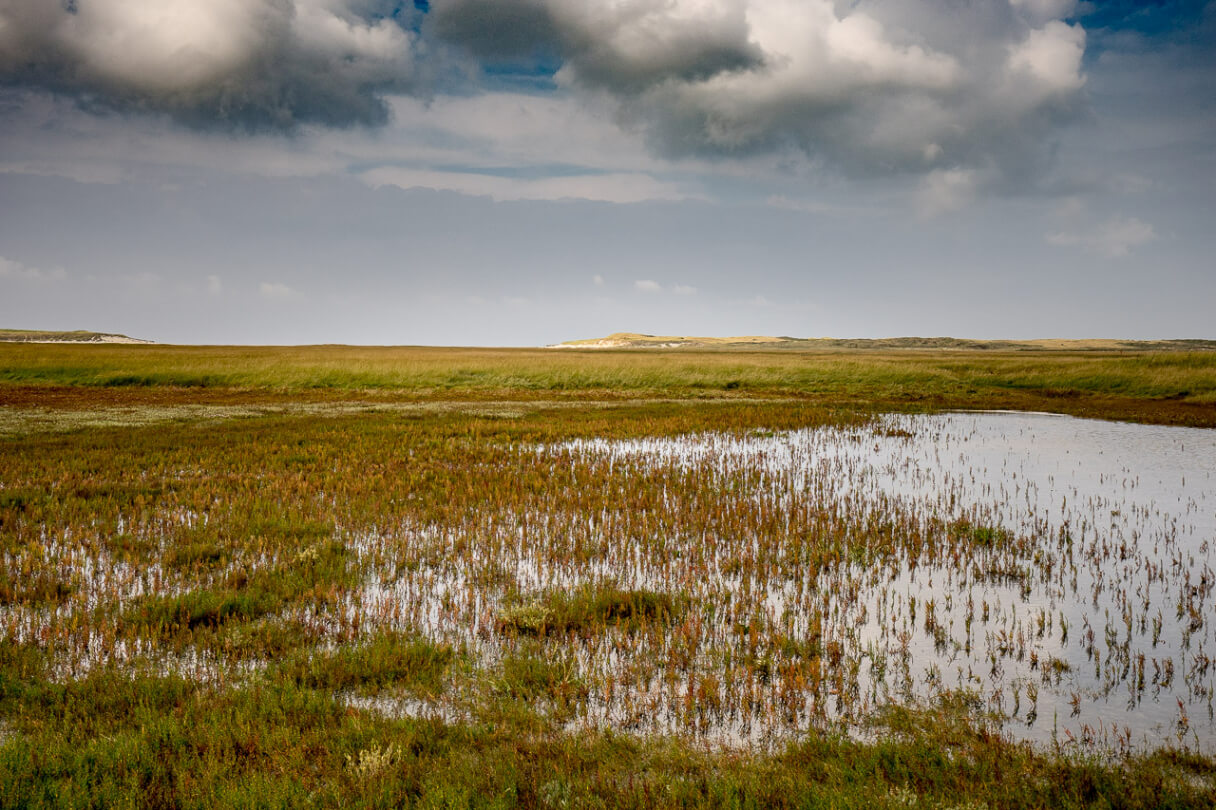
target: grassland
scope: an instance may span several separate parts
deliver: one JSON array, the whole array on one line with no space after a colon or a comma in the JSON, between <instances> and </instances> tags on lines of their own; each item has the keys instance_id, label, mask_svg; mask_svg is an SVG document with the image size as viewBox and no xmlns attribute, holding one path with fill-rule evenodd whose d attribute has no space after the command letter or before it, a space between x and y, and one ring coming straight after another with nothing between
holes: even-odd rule
<instances>
[{"instance_id":1,"label":"grassland","mask_svg":"<svg viewBox=\"0 0 1216 810\"><path fill-rule=\"evenodd\" d=\"M0 405L57 407L168 403L208 404L314 400L408 401L447 399L451 400L792 398L822 404L869 408L1007 408L1048 410L1082 415L1204 426L1216 426L1216 352L920 351L693 351L394 348L326 346L288 347L71 346L44 345L0 345Z\"/></svg>"},{"instance_id":2,"label":"grassland","mask_svg":"<svg viewBox=\"0 0 1216 810\"><path fill-rule=\"evenodd\" d=\"M852 732L827 722L763 746L699 742L694 730L739 701L764 713L831 690L852 666L826 632L784 636L741 600L729 622L706 616L700 543L676 542L715 534L745 550L730 570L754 583L811 565L827 573L858 559L928 553L963 536L945 524L930 537L897 519L867 524L807 501L795 527L749 501L756 475L706 479L675 468L583 464L574 456L536 450L579 439L632 438L862 424L877 410L952 407L1022 407L1192 425L1216 425L1216 358L1206 354L730 353L497 350L0 345L0 807L481 807L1211 807L1216 800L1216 758L1180 744L1143 749L1071 743L1036 748L1004 736L985 706L966 693L873 708ZM674 722L694 734L634 733L625 725L575 722L642 681L677 699ZM683 580L631 582L604 574L567 583L567 574L600 570L623 549L638 563L687 572ZM1021 554L1000 532L968 529L970 555ZM610 652L637 665L623 673L594 665ZM728 662L711 653L720 635L737 654Z\"/></svg>"}]
</instances>

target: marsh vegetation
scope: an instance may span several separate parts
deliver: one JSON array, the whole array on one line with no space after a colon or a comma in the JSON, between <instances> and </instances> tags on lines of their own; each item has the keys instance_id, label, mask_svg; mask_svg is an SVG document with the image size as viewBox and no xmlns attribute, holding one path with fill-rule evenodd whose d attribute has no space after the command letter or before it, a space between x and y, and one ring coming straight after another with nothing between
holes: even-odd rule
<instances>
[{"instance_id":1,"label":"marsh vegetation","mask_svg":"<svg viewBox=\"0 0 1216 810\"><path fill-rule=\"evenodd\" d=\"M844 355L821 396L797 387L709 398L670 376L646 383L665 395L649 402L626 384L612 399L520 385L541 372L494 366L484 389L376 388L356 373L337 391L300 384L306 349L264 387L85 384L112 375L115 356L150 378L166 373L159 347L75 360L70 380L38 366L48 349L25 346L6 387L0 470L0 806L817 806L1210 806L1216 796L1212 694L1216 679L1212 613L1215 449L1210 431L1024 415L880 414L911 397L916 381L856 403ZM1156 399L1106 390L1076 400L1150 411ZM1201 391L1211 365L1177 362L1178 386ZM1163 411L1211 418L1202 393L1189 409ZM1050 392L1032 388L1018 396L1052 403ZM617 360L616 381L641 373ZM518 394L506 403L488 396L503 387ZM695 373L652 366L653 375Z\"/></svg>"}]
</instances>

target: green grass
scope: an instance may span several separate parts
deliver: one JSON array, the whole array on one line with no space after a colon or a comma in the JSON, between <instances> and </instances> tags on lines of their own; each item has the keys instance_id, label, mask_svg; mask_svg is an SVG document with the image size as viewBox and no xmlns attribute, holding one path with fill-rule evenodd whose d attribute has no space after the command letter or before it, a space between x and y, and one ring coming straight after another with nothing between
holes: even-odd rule
<instances>
[{"instance_id":1,"label":"green grass","mask_svg":"<svg viewBox=\"0 0 1216 810\"><path fill-rule=\"evenodd\" d=\"M445 690L447 671L454 661L454 652L449 646L387 632L335 650L317 653L311 651L293 656L277 668L277 672L287 681L306 688L337 692L352 691L375 693L392 688L403 688L425 695L435 694Z\"/></svg>"},{"instance_id":2,"label":"green grass","mask_svg":"<svg viewBox=\"0 0 1216 810\"><path fill-rule=\"evenodd\" d=\"M572 591L560 590L530 598L521 598L499 611L497 625L502 632L534 636L576 634L587 634L606 631L609 627L631 629L644 624L666 624L676 617L678 610L677 602L669 595L648 590L623 590L614 583L606 583L596 586L582 585Z\"/></svg>"},{"instance_id":3,"label":"green grass","mask_svg":"<svg viewBox=\"0 0 1216 810\"><path fill-rule=\"evenodd\" d=\"M955 705L912 711L890 719L891 737L869 744L815 734L771 756L715 753L665 740L646 741L599 733L531 735L507 727L452 725L409 718L392 720L349 710L325 692L286 683L261 682L239 689L216 689L173 678L131 679L103 672L63 686L32 681L4 689L1 698L16 734L0 747L0 807L597 807L892 807L1091 808L1209 807L1214 797L1211 760L1172 750L1113 762L1046 756L977 731ZM552 689L555 676L532 664L512 664L521 695Z\"/></svg>"},{"instance_id":4,"label":"green grass","mask_svg":"<svg viewBox=\"0 0 1216 810\"><path fill-rule=\"evenodd\" d=\"M131 420L12 431L0 438L0 754L0 807L1212 807L1216 800L1216 761L1209 752L1163 746L1143 751L1032 747L1005 739L967 694L876 710L862 738L814 729L767 749L714 747L695 740L565 726L580 708L640 679L659 691L674 688L666 674L689 672L695 700L710 707L732 688L703 676L705 628L718 628L744 651L735 667L761 689L802 677L808 689L848 670L826 612L801 635L765 627L755 590L740 593L736 616L706 616L690 595L692 583L630 583L602 577L568 588L524 578L511 556L524 545L545 565L592 567L612 549L582 529L589 523L648 559L689 552L756 589L777 578L950 552L1004 566L979 573L1007 578L1032 565L1019 538L994 527L966 523L860 522L816 511L755 511L744 474L705 481L673 469L614 468L539 458L529 447L583 437L629 438L863 424L879 407L1063 403L1109 415L1194 423L1211 410L1213 363L1204 355L1128 356L732 353L557 353L531 351L1 346L4 409L38 409L47 419L132 408ZM387 615L363 591L413 577L454 583L429 609L480 616L463 643L429 638L422 612ZM577 651L651 644L659 669L609 679L583 665ZM713 545L731 534L748 538L749 554L712 563ZM582 516L535 548L536 520L545 515ZM86 560L115 580L101 590L84 576ZM445 720L410 715L416 705L439 707ZM178 416L141 422L141 407ZM154 383L106 385L126 374ZM494 519L522 517L495 535Z\"/></svg>"},{"instance_id":5,"label":"green grass","mask_svg":"<svg viewBox=\"0 0 1216 810\"><path fill-rule=\"evenodd\" d=\"M128 613L125 624L135 630L149 630L159 634L196 630L200 628L215 628L225 624L252 620L273 612L280 606L281 600L275 593L259 590L221 591L208 590L192 591L179 596L155 596L140 600Z\"/></svg>"},{"instance_id":6,"label":"green grass","mask_svg":"<svg viewBox=\"0 0 1216 810\"><path fill-rule=\"evenodd\" d=\"M915 386L929 393L959 393L969 388L1122 394L1149 397L1209 397L1216 392L1216 352L1085 352L873 351L553 351L549 350L344 347L240 347L0 345L0 382L12 385L65 385L147 387L381 390L419 391L678 392L755 390L797 392L824 390L876 393Z\"/></svg>"},{"instance_id":7,"label":"green grass","mask_svg":"<svg viewBox=\"0 0 1216 810\"><path fill-rule=\"evenodd\" d=\"M589 350L401 348L325 346L295 347L191 347L187 346L0 344L0 403L19 409L0 414L0 433L22 431L37 425L88 427L251 415L270 409L328 407L336 409L392 403L555 400L706 399L791 398L876 408L1005 408L1047 410L1086 416L1202 426L1216 426L1216 351L1105 351L889 350Z\"/></svg>"},{"instance_id":8,"label":"green grass","mask_svg":"<svg viewBox=\"0 0 1216 810\"><path fill-rule=\"evenodd\" d=\"M149 633L158 638L170 638L185 632L192 641L194 633L252 621L278 612L294 603L325 604L357 581L359 573L348 565L345 547L338 543L327 543L320 545L305 545L302 550L290 552L282 562L250 572L238 565L215 587L206 587L171 595L156 594L135 598L123 611L119 627L133 634ZM311 536L312 527L284 523L275 525L285 535L254 535L260 549L275 548L287 537L289 546L296 547L293 538ZM198 570L198 545L175 548L169 558L181 567ZM204 559L215 561L230 552L216 546L205 551ZM253 522L254 527L266 529L265 522ZM183 556L190 564L181 566Z\"/></svg>"},{"instance_id":9,"label":"green grass","mask_svg":"<svg viewBox=\"0 0 1216 810\"><path fill-rule=\"evenodd\" d=\"M54 571L40 570L17 576L10 574L8 570L0 570L0 606L19 604L52 605L63 601L72 594L72 585Z\"/></svg>"}]
</instances>

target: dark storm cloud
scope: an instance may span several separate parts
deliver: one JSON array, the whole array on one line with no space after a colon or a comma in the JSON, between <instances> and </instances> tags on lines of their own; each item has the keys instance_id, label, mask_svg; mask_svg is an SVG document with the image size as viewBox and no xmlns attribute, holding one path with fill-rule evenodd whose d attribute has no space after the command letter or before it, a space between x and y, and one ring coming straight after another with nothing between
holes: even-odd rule
<instances>
[{"instance_id":1,"label":"dark storm cloud","mask_svg":"<svg viewBox=\"0 0 1216 810\"><path fill-rule=\"evenodd\" d=\"M414 12L378 0L161 0L142 4L122 0L3 0L0 4L0 83L72 95L85 104L168 113L191 126L284 129L311 122L334 126L384 123L388 116L382 93L407 91L416 84L416 36L406 28Z\"/></svg>"},{"instance_id":2,"label":"dark storm cloud","mask_svg":"<svg viewBox=\"0 0 1216 810\"><path fill-rule=\"evenodd\" d=\"M547 5L539 0L507 0L501 3L489 4L460 0L433 6L427 22L439 38L449 40L488 61L523 62L530 60L555 58L562 49L561 34Z\"/></svg>"},{"instance_id":3,"label":"dark storm cloud","mask_svg":"<svg viewBox=\"0 0 1216 810\"><path fill-rule=\"evenodd\" d=\"M566 2L555 0L441 0L431 5L430 23L437 37L463 47L484 61L521 61L556 57L586 85L625 94L638 93L666 81L701 81L725 72L761 67L763 53L749 40L743 2Z\"/></svg>"}]
</instances>

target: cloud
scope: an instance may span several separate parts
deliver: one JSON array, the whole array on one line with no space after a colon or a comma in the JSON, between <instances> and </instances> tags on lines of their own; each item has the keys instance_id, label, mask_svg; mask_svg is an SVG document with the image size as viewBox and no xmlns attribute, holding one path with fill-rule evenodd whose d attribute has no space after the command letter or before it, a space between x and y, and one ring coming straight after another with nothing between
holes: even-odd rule
<instances>
[{"instance_id":1,"label":"cloud","mask_svg":"<svg viewBox=\"0 0 1216 810\"><path fill-rule=\"evenodd\" d=\"M1125 257L1134 249L1155 240L1157 236L1154 227L1150 224L1134 217L1123 217L1115 216L1090 228L1060 231L1049 234L1046 239L1050 244L1068 247L1078 247L1087 252L1111 258Z\"/></svg>"},{"instance_id":2,"label":"cloud","mask_svg":"<svg viewBox=\"0 0 1216 810\"><path fill-rule=\"evenodd\" d=\"M873 206L833 202L829 203L816 199L796 199L780 194L775 194L765 198L764 205L771 208L810 214L824 215L828 214L837 215L844 214L856 216L873 216L877 210Z\"/></svg>"},{"instance_id":3,"label":"cloud","mask_svg":"<svg viewBox=\"0 0 1216 810\"><path fill-rule=\"evenodd\" d=\"M923 177L917 197L919 211L922 216L931 217L960 210L973 200L980 185L981 178L976 170L956 169L936 169Z\"/></svg>"},{"instance_id":4,"label":"cloud","mask_svg":"<svg viewBox=\"0 0 1216 810\"><path fill-rule=\"evenodd\" d=\"M660 181L644 173L593 173L563 176L528 178L507 177L487 172L387 166L366 171L359 175L362 180L373 187L394 186L405 189L418 188L453 191L465 194L491 197L496 200L547 200L578 199L619 203L633 203L651 200L679 200L691 196L672 184Z\"/></svg>"},{"instance_id":5,"label":"cloud","mask_svg":"<svg viewBox=\"0 0 1216 810\"><path fill-rule=\"evenodd\" d=\"M76 97L83 106L160 112L195 128L291 131L306 123L332 127L385 124L395 107L418 121L437 116L423 104L398 104L402 96L479 99L468 83L513 75L531 80L552 77L559 95L600 111L664 159L741 157L802 152L810 165L854 176L916 175L977 170L1005 183L1030 183L1051 160L1051 135L1084 108L1086 31L1072 18L1078 7L1069 0L978 0L963 4L923 0L613 0L432 0L424 13L394 0L68 0L4 0L0 5L0 84ZM543 121L505 109L505 137L521 144ZM578 187L567 195L623 201L656 198L633 190L587 193L588 182L560 179ZM485 103L446 104L443 115L485 112ZM527 198L516 189L488 191L503 198ZM613 180L636 187L637 177Z\"/></svg>"},{"instance_id":6,"label":"cloud","mask_svg":"<svg viewBox=\"0 0 1216 810\"><path fill-rule=\"evenodd\" d=\"M851 174L925 173L950 169L993 168L1011 180L1043 162L1044 141L1054 128L1078 113L1085 78L1080 69L1087 35L1080 25L1066 21L1075 6L1062 0L986 1L949 5L929 0L876 0L863 5L822 0L551 0L433 0L429 24L435 36L462 46L485 63L531 62L534 70L556 63L558 84L612 101L622 124L645 131L653 147L665 156L736 156L796 147L818 162Z\"/></svg>"},{"instance_id":7,"label":"cloud","mask_svg":"<svg viewBox=\"0 0 1216 810\"><path fill-rule=\"evenodd\" d=\"M220 295L223 291L223 286L221 278L216 275L212 274L207 276L206 275L207 290L210 295Z\"/></svg>"},{"instance_id":8,"label":"cloud","mask_svg":"<svg viewBox=\"0 0 1216 810\"><path fill-rule=\"evenodd\" d=\"M293 297L297 294L293 289L286 285L281 283L261 282L259 285L259 294L264 298L272 300L284 300Z\"/></svg>"},{"instance_id":9,"label":"cloud","mask_svg":"<svg viewBox=\"0 0 1216 810\"><path fill-rule=\"evenodd\" d=\"M20 262L0 256L0 281L6 280L32 282L60 281L66 278L68 274L61 268L54 268L50 270L46 270L26 265Z\"/></svg>"},{"instance_id":10,"label":"cloud","mask_svg":"<svg viewBox=\"0 0 1216 810\"><path fill-rule=\"evenodd\" d=\"M1010 4L1017 13L1033 25L1039 25L1054 20L1068 18L1077 12L1077 0L1010 0Z\"/></svg>"},{"instance_id":11,"label":"cloud","mask_svg":"<svg viewBox=\"0 0 1216 810\"><path fill-rule=\"evenodd\" d=\"M636 93L668 81L701 81L722 73L761 66L764 54L749 38L745 3L734 0L651 0L572 2L565 0L440 0L432 3L431 28L441 39L461 45L487 61L524 61L551 59L561 61L564 70L586 85L622 93Z\"/></svg>"},{"instance_id":12,"label":"cloud","mask_svg":"<svg viewBox=\"0 0 1216 810\"><path fill-rule=\"evenodd\" d=\"M595 274L592 279L594 285L601 288L604 287L605 283L603 276L599 274Z\"/></svg>"},{"instance_id":13,"label":"cloud","mask_svg":"<svg viewBox=\"0 0 1216 810\"><path fill-rule=\"evenodd\" d=\"M1069 25L1056 19L1045 24L1043 28L1031 30L1025 40L1009 47L1008 68L1012 79L1029 78L1030 82L1025 89L1032 91L1036 89L1045 96L1066 95L1081 88L1084 83L1080 68L1086 38L1084 30L1078 25Z\"/></svg>"},{"instance_id":14,"label":"cloud","mask_svg":"<svg viewBox=\"0 0 1216 810\"><path fill-rule=\"evenodd\" d=\"M689 296L696 295L697 289L692 286L680 284L676 284L666 288L658 282L650 279L636 280L633 285L636 291L648 294L657 294L665 292L669 292L674 295L683 296Z\"/></svg>"},{"instance_id":15,"label":"cloud","mask_svg":"<svg viewBox=\"0 0 1216 810\"><path fill-rule=\"evenodd\" d=\"M388 117L382 93L408 91L415 86L417 39L395 15L396 4L383 0L163 0L147 3L124 0L9 0L0 6L0 84L37 88L75 96L85 104L166 113L188 125L256 129L291 129L304 122L336 126L383 123Z\"/></svg>"}]
</instances>

